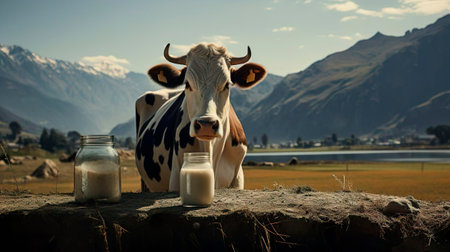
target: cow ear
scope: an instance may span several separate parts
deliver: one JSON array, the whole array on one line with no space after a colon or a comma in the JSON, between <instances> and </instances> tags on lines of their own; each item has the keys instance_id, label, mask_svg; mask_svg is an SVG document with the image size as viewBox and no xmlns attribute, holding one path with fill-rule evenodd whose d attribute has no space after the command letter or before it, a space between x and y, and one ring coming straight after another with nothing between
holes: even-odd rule
<instances>
[{"instance_id":1,"label":"cow ear","mask_svg":"<svg viewBox=\"0 0 450 252\"><path fill-rule=\"evenodd\" d=\"M267 73L264 67L258 64L252 63L248 63L236 70L234 69L231 70L231 79L233 83L238 85L240 88L245 89L249 89L256 85L260 82L266 77Z\"/></svg>"},{"instance_id":2,"label":"cow ear","mask_svg":"<svg viewBox=\"0 0 450 252\"><path fill-rule=\"evenodd\" d=\"M186 67L181 70L180 70L168 64L160 64L153 67L148 70L148 74L154 81L167 88L174 88L182 84L183 84L186 70Z\"/></svg>"}]
</instances>

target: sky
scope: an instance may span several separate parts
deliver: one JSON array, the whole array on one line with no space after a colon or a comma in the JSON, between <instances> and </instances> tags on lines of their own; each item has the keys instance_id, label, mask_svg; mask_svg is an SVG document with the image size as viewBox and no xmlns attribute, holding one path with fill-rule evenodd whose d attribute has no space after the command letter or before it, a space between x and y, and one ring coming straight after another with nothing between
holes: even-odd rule
<instances>
[{"instance_id":1,"label":"sky","mask_svg":"<svg viewBox=\"0 0 450 252\"><path fill-rule=\"evenodd\" d=\"M345 50L360 40L370 38L377 32L394 36L402 36L405 32L414 28L422 28L434 22L439 18L450 13L450 0L245 0L150 1L88 0L68 1L64 0L0 0L0 43L6 45L18 45L45 57L95 65L106 63L115 64L135 72L144 73L153 65L164 62L163 49L167 43L171 43L171 54L177 56L186 53L190 46L202 42L213 42L226 46L232 55L243 56L248 45L252 50L252 61L264 65L270 73L284 75L304 70L310 65L332 53Z\"/></svg>"}]
</instances>

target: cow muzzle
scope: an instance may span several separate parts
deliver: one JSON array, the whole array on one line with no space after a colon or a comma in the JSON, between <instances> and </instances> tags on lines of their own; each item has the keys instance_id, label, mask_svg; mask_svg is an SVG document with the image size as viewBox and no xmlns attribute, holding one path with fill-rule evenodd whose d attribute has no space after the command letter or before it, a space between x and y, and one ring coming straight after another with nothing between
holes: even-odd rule
<instances>
[{"instance_id":1,"label":"cow muzzle","mask_svg":"<svg viewBox=\"0 0 450 252\"><path fill-rule=\"evenodd\" d=\"M222 135L220 129L220 122L218 118L212 117L200 117L193 120L193 126L195 134L195 138L196 136L199 140L208 141L212 140L215 138L222 137Z\"/></svg>"}]
</instances>

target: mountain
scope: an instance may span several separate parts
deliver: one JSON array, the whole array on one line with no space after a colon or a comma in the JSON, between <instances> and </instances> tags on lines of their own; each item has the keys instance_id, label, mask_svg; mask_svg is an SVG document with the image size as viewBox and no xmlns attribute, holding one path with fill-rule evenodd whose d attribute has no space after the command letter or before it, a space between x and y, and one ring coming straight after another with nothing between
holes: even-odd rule
<instances>
[{"instance_id":1,"label":"mountain","mask_svg":"<svg viewBox=\"0 0 450 252\"><path fill-rule=\"evenodd\" d=\"M375 132L389 132L396 134L407 132L415 133L418 132L424 132L424 130L430 126L433 126L441 124L450 124L450 90L438 94L432 97L428 100L418 105L413 107L405 113L394 116L392 120L377 128Z\"/></svg>"},{"instance_id":2,"label":"mountain","mask_svg":"<svg viewBox=\"0 0 450 252\"><path fill-rule=\"evenodd\" d=\"M40 125L47 127L54 127L64 131L77 130L83 133L106 133L116 124L124 121L134 114L134 103L137 97L147 90L157 90L156 84L150 82L146 75L132 72L125 72L107 65L104 69L79 63L58 60L42 57L19 46L8 46L0 44L0 84L2 88L6 86L14 87L15 91L9 92L7 100L0 99L0 105L25 118L29 118L37 122L49 122ZM27 112L25 97L30 98L35 96L36 107L29 107ZM22 101L20 110L17 101ZM4 98L7 94L2 94Z\"/></svg>"},{"instance_id":3,"label":"mountain","mask_svg":"<svg viewBox=\"0 0 450 252\"><path fill-rule=\"evenodd\" d=\"M283 77L276 75L272 74L268 74L265 80L263 81L255 87L249 90L243 90L235 87L231 88L230 93L230 100L239 118L243 118L250 110L252 106L253 106L263 99L272 92L274 88ZM108 133L121 137L128 137L130 136L134 138L136 133L135 119L134 117L126 122L117 125Z\"/></svg>"},{"instance_id":4,"label":"mountain","mask_svg":"<svg viewBox=\"0 0 450 252\"><path fill-rule=\"evenodd\" d=\"M450 14L423 29L413 29L400 37L388 36L378 33L369 39L360 41L347 50L333 54L313 64L303 71L286 76L271 94L254 106L242 122L248 137L259 137L264 133L268 134L270 141L292 140L300 136L304 139L322 138L335 133L340 136L384 135L410 133L423 134L427 126L443 123L450 123L450 97L447 93L450 89L450 72L447 68L450 64Z\"/></svg>"},{"instance_id":5,"label":"mountain","mask_svg":"<svg viewBox=\"0 0 450 252\"><path fill-rule=\"evenodd\" d=\"M36 135L39 135L42 131L42 127L41 127L36 124L32 122L22 118L14 114L8 110L2 107L0 107L0 131L7 132L7 134L10 134L9 123L13 122L14 121L18 122L21 126L23 131Z\"/></svg>"},{"instance_id":6,"label":"mountain","mask_svg":"<svg viewBox=\"0 0 450 252\"><path fill-rule=\"evenodd\" d=\"M256 86L249 90L245 90L237 88L232 88L230 91L230 100L239 118L243 118L250 112L252 107L260 101L268 96L273 90L276 85L281 81L282 77L277 75L272 74L268 74L264 80Z\"/></svg>"},{"instance_id":7,"label":"mountain","mask_svg":"<svg viewBox=\"0 0 450 252\"><path fill-rule=\"evenodd\" d=\"M130 137L135 138L136 136L136 125L134 116L133 118L129 119L127 122L121 123L115 126L115 127L108 133L117 137L123 137L121 138Z\"/></svg>"},{"instance_id":8,"label":"mountain","mask_svg":"<svg viewBox=\"0 0 450 252\"><path fill-rule=\"evenodd\" d=\"M67 131L70 130L76 130L82 132L88 132L92 130L96 131L100 130L94 119L95 116L72 104L43 94L36 89L27 85L0 77L0 105L17 115L30 121L42 127L62 129Z\"/></svg>"}]
</instances>

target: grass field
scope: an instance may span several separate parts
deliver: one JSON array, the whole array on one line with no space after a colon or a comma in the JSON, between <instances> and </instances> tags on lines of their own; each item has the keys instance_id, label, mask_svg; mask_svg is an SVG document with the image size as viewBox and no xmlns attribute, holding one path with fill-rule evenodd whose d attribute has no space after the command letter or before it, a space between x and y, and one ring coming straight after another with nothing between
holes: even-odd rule
<instances>
[{"instance_id":1,"label":"grass field","mask_svg":"<svg viewBox=\"0 0 450 252\"><path fill-rule=\"evenodd\" d=\"M338 180L342 183L344 175L346 181L345 190L404 196L411 195L418 199L433 201L450 200L450 164L424 163L396 163L328 163L324 164L312 163L281 167L244 167L245 189L258 189L280 187L309 186L318 191L341 191L343 187ZM6 166L0 166L0 191L11 191L19 189L19 191L29 191L33 193L71 193L73 189L73 163L60 163L57 159L52 159L57 165L60 171L58 178L43 180L35 180L24 184L8 183L1 183L1 181L10 180L28 175L44 161L39 157L37 160L25 160L22 165L14 165L11 170ZM136 168L134 160L122 160L122 192L140 192L140 178Z\"/></svg>"},{"instance_id":2,"label":"grass field","mask_svg":"<svg viewBox=\"0 0 450 252\"><path fill-rule=\"evenodd\" d=\"M275 186L291 187L297 185L309 186L318 191L337 191L343 189L343 177L345 176L346 184L344 189L352 191L361 191L373 193L403 196L411 195L418 199L433 201L450 200L450 164L423 163L400 163L361 163L341 164L337 163L335 164L312 164L292 166L263 168L259 167L248 167L244 170L245 176L245 188L250 189L272 188Z\"/></svg>"},{"instance_id":3,"label":"grass field","mask_svg":"<svg viewBox=\"0 0 450 252\"><path fill-rule=\"evenodd\" d=\"M334 151L340 151L344 150L346 151L369 150L418 150L441 149L450 149L450 145L428 145L406 146L388 146L366 145L359 145L345 146L339 145L341 146L326 146L306 148L267 148L249 149L248 153L255 153L278 152L311 152Z\"/></svg>"}]
</instances>

